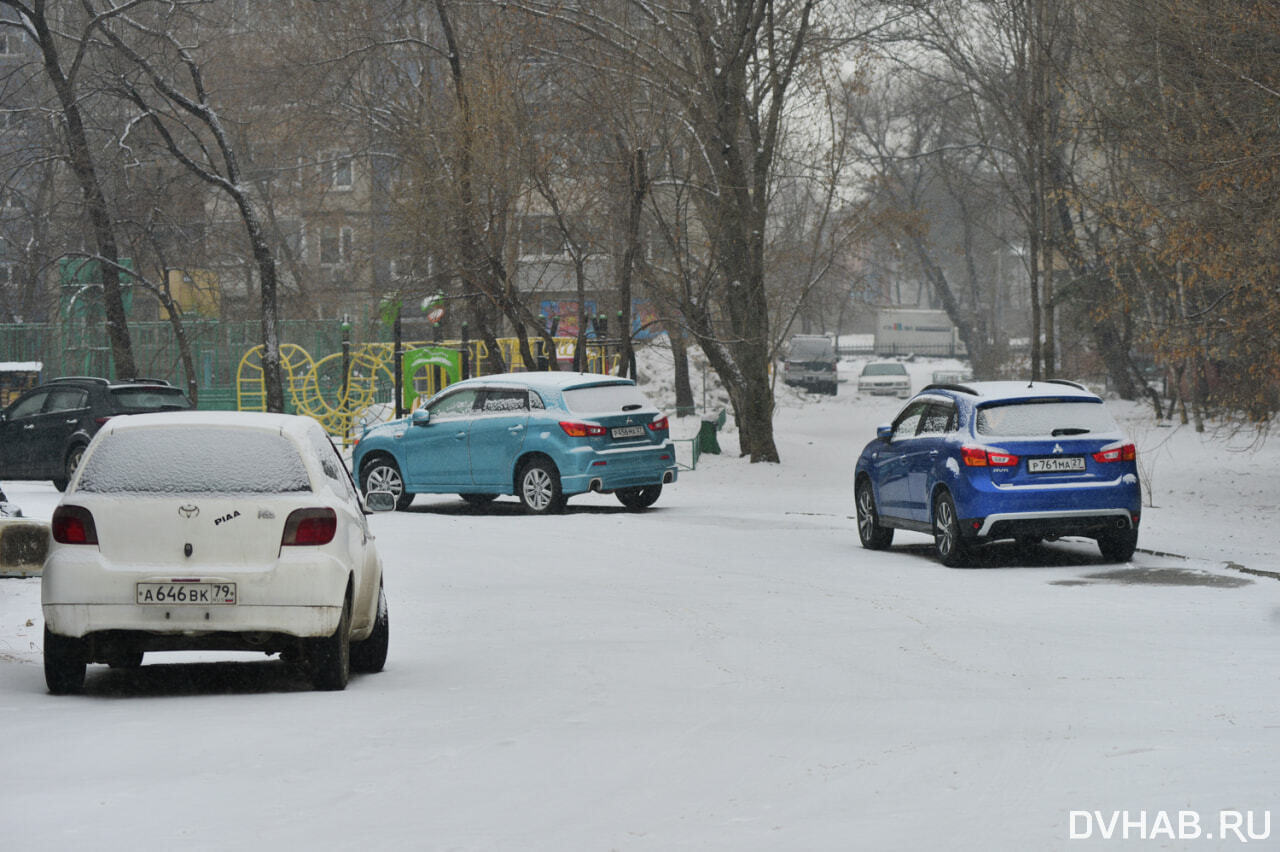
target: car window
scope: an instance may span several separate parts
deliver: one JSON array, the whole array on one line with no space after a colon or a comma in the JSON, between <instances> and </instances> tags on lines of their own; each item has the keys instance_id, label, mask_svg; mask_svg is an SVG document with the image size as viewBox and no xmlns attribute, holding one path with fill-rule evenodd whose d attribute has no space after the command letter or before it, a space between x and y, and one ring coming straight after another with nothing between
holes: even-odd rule
<instances>
[{"instance_id":1,"label":"car window","mask_svg":"<svg viewBox=\"0 0 1280 852\"><path fill-rule=\"evenodd\" d=\"M87 407L88 393L85 389L68 387L66 388L56 388L51 390L45 408L46 413L75 410Z\"/></svg>"},{"instance_id":2,"label":"car window","mask_svg":"<svg viewBox=\"0 0 1280 852\"><path fill-rule=\"evenodd\" d=\"M150 386L112 388L110 392L113 402L117 409L123 411L153 411L159 409L187 410L193 407L181 389Z\"/></svg>"},{"instance_id":3,"label":"car window","mask_svg":"<svg viewBox=\"0 0 1280 852\"><path fill-rule=\"evenodd\" d=\"M529 392L524 389L491 388L485 391L480 409L486 413L509 413L527 411L529 407Z\"/></svg>"},{"instance_id":4,"label":"car window","mask_svg":"<svg viewBox=\"0 0 1280 852\"><path fill-rule=\"evenodd\" d=\"M1003 437L1018 436L1062 436L1116 431L1118 427L1100 400L1077 400L1045 399L1025 402L990 404L982 407L977 411L976 428L978 434Z\"/></svg>"},{"instance_id":5,"label":"car window","mask_svg":"<svg viewBox=\"0 0 1280 852\"><path fill-rule=\"evenodd\" d=\"M929 403L922 418L919 429L918 434L922 435L929 434L944 434L954 430L956 411L954 403L933 401Z\"/></svg>"},{"instance_id":6,"label":"car window","mask_svg":"<svg viewBox=\"0 0 1280 852\"><path fill-rule=\"evenodd\" d=\"M16 402L9 410L8 419L15 420L32 416L40 413L48 396L49 392L45 390L36 392Z\"/></svg>"},{"instance_id":7,"label":"car window","mask_svg":"<svg viewBox=\"0 0 1280 852\"><path fill-rule=\"evenodd\" d=\"M540 395L534 391L529 391L529 398L530 408L536 410L542 410L546 407Z\"/></svg>"},{"instance_id":8,"label":"car window","mask_svg":"<svg viewBox=\"0 0 1280 852\"><path fill-rule=\"evenodd\" d=\"M473 388L465 388L450 393L435 400L427 406L433 418L454 417L472 414L480 392Z\"/></svg>"},{"instance_id":9,"label":"car window","mask_svg":"<svg viewBox=\"0 0 1280 852\"><path fill-rule=\"evenodd\" d=\"M861 375L868 376L905 375L907 371L903 365L896 363L874 363L866 365L862 371Z\"/></svg>"},{"instance_id":10,"label":"car window","mask_svg":"<svg viewBox=\"0 0 1280 852\"><path fill-rule=\"evenodd\" d=\"M653 406L640 390L632 384L609 384L565 390L563 394L566 408L572 412L596 414L637 411L642 410L653 410Z\"/></svg>"},{"instance_id":11,"label":"car window","mask_svg":"<svg viewBox=\"0 0 1280 852\"><path fill-rule=\"evenodd\" d=\"M300 453L291 440L276 432L220 426L183 424L124 430L106 434L85 462L78 488L82 491L173 494L202 493L291 493L312 491L310 479Z\"/></svg>"},{"instance_id":12,"label":"car window","mask_svg":"<svg viewBox=\"0 0 1280 852\"><path fill-rule=\"evenodd\" d=\"M339 497L349 500L355 499L355 492L345 464L327 433L317 425L315 429L308 429L308 439L319 461L327 484Z\"/></svg>"},{"instance_id":13,"label":"car window","mask_svg":"<svg viewBox=\"0 0 1280 852\"><path fill-rule=\"evenodd\" d=\"M929 403L923 399L911 402L894 423L892 438L898 440L913 437L916 433Z\"/></svg>"}]
</instances>

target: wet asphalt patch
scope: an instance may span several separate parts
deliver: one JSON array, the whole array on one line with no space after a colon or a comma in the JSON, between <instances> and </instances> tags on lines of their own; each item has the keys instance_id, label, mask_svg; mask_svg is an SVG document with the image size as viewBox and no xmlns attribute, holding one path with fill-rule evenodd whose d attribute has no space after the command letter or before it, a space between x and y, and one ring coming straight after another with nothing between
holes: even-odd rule
<instances>
[{"instance_id":1,"label":"wet asphalt patch","mask_svg":"<svg viewBox=\"0 0 1280 852\"><path fill-rule=\"evenodd\" d=\"M1128 567L1083 575L1082 579L1051 581L1050 585L1069 586L1089 585L1093 582L1109 582L1127 585L1192 586L1222 588L1235 588L1251 584L1253 580L1243 577L1228 576L1181 568L1157 567Z\"/></svg>"}]
</instances>

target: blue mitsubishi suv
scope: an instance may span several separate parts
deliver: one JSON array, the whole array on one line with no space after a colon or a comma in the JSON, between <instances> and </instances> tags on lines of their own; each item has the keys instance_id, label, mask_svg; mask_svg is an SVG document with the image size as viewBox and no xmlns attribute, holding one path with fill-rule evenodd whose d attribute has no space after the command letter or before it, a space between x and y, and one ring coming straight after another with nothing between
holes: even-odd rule
<instances>
[{"instance_id":1,"label":"blue mitsubishi suv","mask_svg":"<svg viewBox=\"0 0 1280 852\"><path fill-rule=\"evenodd\" d=\"M929 385L908 401L891 423L878 427L876 438L865 446L855 467L855 500L859 537L864 548L881 549L890 546L896 528L932 534L937 556L947 566L967 565L976 545L1002 538L1033 542L1070 535L1094 538L1107 561L1128 562L1136 548L1141 510L1141 495L1135 445L1125 436L1098 396L1072 381L1051 380L1032 382L976 382Z\"/></svg>"}]
</instances>

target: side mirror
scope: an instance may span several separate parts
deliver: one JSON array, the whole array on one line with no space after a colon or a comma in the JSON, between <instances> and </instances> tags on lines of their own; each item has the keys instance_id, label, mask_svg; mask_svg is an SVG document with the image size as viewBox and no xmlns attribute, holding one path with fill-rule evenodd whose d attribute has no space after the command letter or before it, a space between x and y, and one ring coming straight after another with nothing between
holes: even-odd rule
<instances>
[{"instance_id":1,"label":"side mirror","mask_svg":"<svg viewBox=\"0 0 1280 852\"><path fill-rule=\"evenodd\" d=\"M891 424L883 424L877 427L876 432L877 439L888 442L891 438L893 433L893 428Z\"/></svg>"},{"instance_id":2,"label":"side mirror","mask_svg":"<svg viewBox=\"0 0 1280 852\"><path fill-rule=\"evenodd\" d=\"M375 513L395 511L396 506L396 497L392 492L383 490L375 490L367 493L364 499L365 507L370 511Z\"/></svg>"},{"instance_id":3,"label":"side mirror","mask_svg":"<svg viewBox=\"0 0 1280 852\"><path fill-rule=\"evenodd\" d=\"M430 420L430 412L426 409L416 409L411 416L411 425L416 426L425 426L429 424Z\"/></svg>"}]
</instances>

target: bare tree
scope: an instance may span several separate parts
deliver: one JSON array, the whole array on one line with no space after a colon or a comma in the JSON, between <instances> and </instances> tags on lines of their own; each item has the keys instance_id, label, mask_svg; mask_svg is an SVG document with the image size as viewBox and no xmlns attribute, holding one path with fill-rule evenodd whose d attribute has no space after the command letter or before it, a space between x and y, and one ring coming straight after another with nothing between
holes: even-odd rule
<instances>
[{"instance_id":1,"label":"bare tree","mask_svg":"<svg viewBox=\"0 0 1280 852\"><path fill-rule=\"evenodd\" d=\"M100 178L84 116L84 93L81 89L81 76L89 53L94 47L93 34L122 11L115 6L99 12L86 0L78 34L65 36L59 33L44 1L0 0L0 6L16 13L18 20L0 22L4 26L23 30L39 49L46 76L56 94L69 163L79 185L92 236L100 258L106 324L117 376L127 379L137 376L130 334L122 297L119 268L119 254L110 206ZM63 44L72 50L70 60L63 59ZM136 0L128 6L138 5L141 0Z\"/></svg>"}]
</instances>

